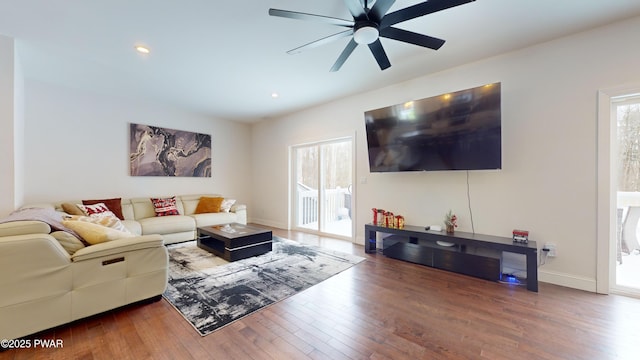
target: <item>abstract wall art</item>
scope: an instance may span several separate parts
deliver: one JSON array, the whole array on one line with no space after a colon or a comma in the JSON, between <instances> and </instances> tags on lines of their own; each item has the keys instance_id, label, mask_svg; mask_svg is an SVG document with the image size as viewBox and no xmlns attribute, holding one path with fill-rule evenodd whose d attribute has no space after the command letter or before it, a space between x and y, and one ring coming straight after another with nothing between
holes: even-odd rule
<instances>
[{"instance_id":1,"label":"abstract wall art","mask_svg":"<svg viewBox=\"0 0 640 360\"><path fill-rule=\"evenodd\" d=\"M212 177L211 140L211 135L130 123L130 152L130 176L162 176L185 177Z\"/></svg>"}]
</instances>

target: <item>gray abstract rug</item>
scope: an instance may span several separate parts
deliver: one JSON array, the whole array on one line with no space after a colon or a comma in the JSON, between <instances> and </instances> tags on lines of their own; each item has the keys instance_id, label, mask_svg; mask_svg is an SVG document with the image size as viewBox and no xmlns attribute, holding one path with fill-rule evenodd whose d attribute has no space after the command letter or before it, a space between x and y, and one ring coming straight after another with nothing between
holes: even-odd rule
<instances>
[{"instance_id":1,"label":"gray abstract rug","mask_svg":"<svg viewBox=\"0 0 640 360\"><path fill-rule=\"evenodd\" d=\"M264 307L286 298L321 282L365 260L361 257L307 245L273 236L273 250L266 254L230 263L198 247L194 241L167 246L170 260L169 281L167 289L163 295L192 325L203 336Z\"/></svg>"}]
</instances>

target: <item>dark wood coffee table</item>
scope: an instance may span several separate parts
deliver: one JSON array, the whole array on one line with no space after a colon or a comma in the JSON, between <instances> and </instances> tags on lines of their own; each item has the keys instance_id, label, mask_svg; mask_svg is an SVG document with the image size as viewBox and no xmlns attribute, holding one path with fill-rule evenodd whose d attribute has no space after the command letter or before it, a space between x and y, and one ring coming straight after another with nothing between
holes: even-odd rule
<instances>
[{"instance_id":1,"label":"dark wood coffee table","mask_svg":"<svg viewBox=\"0 0 640 360\"><path fill-rule=\"evenodd\" d=\"M256 227L235 223L222 225L199 227L198 232L197 246L214 254L230 262L266 253L272 250L272 231Z\"/></svg>"}]
</instances>

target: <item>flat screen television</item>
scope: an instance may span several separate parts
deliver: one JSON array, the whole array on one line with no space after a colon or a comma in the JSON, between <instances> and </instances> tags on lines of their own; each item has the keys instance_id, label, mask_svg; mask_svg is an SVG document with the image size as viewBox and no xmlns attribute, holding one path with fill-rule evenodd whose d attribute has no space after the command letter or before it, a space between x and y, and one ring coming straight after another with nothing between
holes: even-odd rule
<instances>
[{"instance_id":1,"label":"flat screen television","mask_svg":"<svg viewBox=\"0 0 640 360\"><path fill-rule=\"evenodd\" d=\"M501 152L501 83L493 83L469 89L418 100L365 112L365 120L369 161L371 172L429 171L448 170L475 170L500 169L502 165Z\"/></svg>"}]
</instances>

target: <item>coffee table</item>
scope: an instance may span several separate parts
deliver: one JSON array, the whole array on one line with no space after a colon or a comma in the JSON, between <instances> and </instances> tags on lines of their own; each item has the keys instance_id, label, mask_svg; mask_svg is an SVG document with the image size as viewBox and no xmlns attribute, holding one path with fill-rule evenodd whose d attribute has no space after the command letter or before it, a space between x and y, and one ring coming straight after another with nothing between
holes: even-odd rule
<instances>
[{"instance_id":1,"label":"coffee table","mask_svg":"<svg viewBox=\"0 0 640 360\"><path fill-rule=\"evenodd\" d=\"M272 231L257 227L235 223L197 228L198 233L197 246L231 262L242 259L263 254L272 250Z\"/></svg>"}]
</instances>

